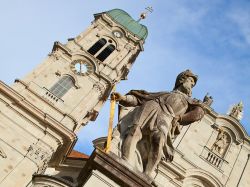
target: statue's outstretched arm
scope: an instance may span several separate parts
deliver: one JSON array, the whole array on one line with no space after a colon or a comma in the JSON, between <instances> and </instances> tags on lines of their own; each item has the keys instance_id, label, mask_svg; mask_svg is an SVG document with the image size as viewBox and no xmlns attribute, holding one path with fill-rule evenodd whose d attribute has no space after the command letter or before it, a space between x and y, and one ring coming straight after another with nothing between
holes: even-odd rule
<instances>
[{"instance_id":1,"label":"statue's outstretched arm","mask_svg":"<svg viewBox=\"0 0 250 187\"><path fill-rule=\"evenodd\" d=\"M128 107L134 107L138 105L138 101L136 97L132 95L125 95L125 97L124 101L121 102Z\"/></svg>"},{"instance_id":2,"label":"statue's outstretched arm","mask_svg":"<svg viewBox=\"0 0 250 187\"><path fill-rule=\"evenodd\" d=\"M116 92L112 93L111 97L115 98L116 101L119 101L119 103L122 103L120 104L126 107L130 107L134 106L134 107L138 105L138 101L136 97L132 95L122 95L119 93Z\"/></svg>"},{"instance_id":3,"label":"statue's outstretched arm","mask_svg":"<svg viewBox=\"0 0 250 187\"><path fill-rule=\"evenodd\" d=\"M186 113L182 116L180 117L179 122L180 124L186 126L184 125L188 125L194 122L198 121L202 119L205 113L202 107L198 106L194 107L193 109Z\"/></svg>"}]
</instances>

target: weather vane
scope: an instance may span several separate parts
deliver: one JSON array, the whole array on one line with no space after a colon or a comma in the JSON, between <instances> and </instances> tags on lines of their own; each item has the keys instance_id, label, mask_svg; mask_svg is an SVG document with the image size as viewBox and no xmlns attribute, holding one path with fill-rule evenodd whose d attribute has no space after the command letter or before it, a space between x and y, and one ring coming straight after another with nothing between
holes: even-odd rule
<instances>
[{"instance_id":1,"label":"weather vane","mask_svg":"<svg viewBox=\"0 0 250 187\"><path fill-rule=\"evenodd\" d=\"M139 22L143 19L145 19L148 13L152 13L153 11L153 10L152 6L150 6L146 8L145 7L146 11L142 13L141 12L140 18L136 21Z\"/></svg>"}]
</instances>

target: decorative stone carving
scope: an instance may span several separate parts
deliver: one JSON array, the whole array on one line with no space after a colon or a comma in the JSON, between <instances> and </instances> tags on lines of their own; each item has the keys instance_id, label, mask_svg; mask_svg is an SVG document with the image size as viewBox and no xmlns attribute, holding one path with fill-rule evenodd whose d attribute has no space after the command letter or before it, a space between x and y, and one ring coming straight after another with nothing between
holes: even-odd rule
<instances>
[{"instance_id":1,"label":"decorative stone carving","mask_svg":"<svg viewBox=\"0 0 250 187\"><path fill-rule=\"evenodd\" d=\"M38 174L43 174L48 166L48 163L51 158L51 156L47 155L47 157L39 163L37 172L35 173Z\"/></svg>"},{"instance_id":2,"label":"decorative stone carving","mask_svg":"<svg viewBox=\"0 0 250 187\"><path fill-rule=\"evenodd\" d=\"M54 51L48 55L51 56L56 60L59 60L60 56L56 51Z\"/></svg>"},{"instance_id":3,"label":"decorative stone carving","mask_svg":"<svg viewBox=\"0 0 250 187\"><path fill-rule=\"evenodd\" d=\"M213 102L213 97L208 95L210 94L208 93L207 93L204 98L203 101L203 103L209 106L211 106L211 105Z\"/></svg>"},{"instance_id":4,"label":"decorative stone carving","mask_svg":"<svg viewBox=\"0 0 250 187\"><path fill-rule=\"evenodd\" d=\"M55 73L56 75L60 77L62 74L58 69Z\"/></svg>"},{"instance_id":5,"label":"decorative stone carving","mask_svg":"<svg viewBox=\"0 0 250 187\"><path fill-rule=\"evenodd\" d=\"M39 174L43 173L47 167L48 165L48 163L52 155L53 154L46 151L45 152L42 148L35 144L34 144L32 145L28 148L28 150L27 157L34 161L37 164L38 168L37 172L35 173Z\"/></svg>"},{"instance_id":6,"label":"decorative stone carving","mask_svg":"<svg viewBox=\"0 0 250 187\"><path fill-rule=\"evenodd\" d=\"M104 29L104 26L99 24L98 26L97 24L97 29L100 31Z\"/></svg>"},{"instance_id":7,"label":"decorative stone carving","mask_svg":"<svg viewBox=\"0 0 250 187\"><path fill-rule=\"evenodd\" d=\"M121 81L122 80L127 80L128 79L127 76L129 72L129 70L128 65L124 65L122 68L121 72L122 71Z\"/></svg>"},{"instance_id":8,"label":"decorative stone carving","mask_svg":"<svg viewBox=\"0 0 250 187\"><path fill-rule=\"evenodd\" d=\"M124 48L130 51L131 51L135 48L129 44L126 44Z\"/></svg>"},{"instance_id":9,"label":"decorative stone carving","mask_svg":"<svg viewBox=\"0 0 250 187\"><path fill-rule=\"evenodd\" d=\"M101 96L102 98L102 94L103 95L105 90L104 86L97 82L93 85L93 87L98 93L100 98Z\"/></svg>"},{"instance_id":10,"label":"decorative stone carving","mask_svg":"<svg viewBox=\"0 0 250 187\"><path fill-rule=\"evenodd\" d=\"M243 103L242 101L240 102L237 104L236 104L232 107L230 108L232 109L229 109L228 115L235 118L236 119L240 121L242 119L243 115Z\"/></svg>"},{"instance_id":11,"label":"decorative stone carving","mask_svg":"<svg viewBox=\"0 0 250 187\"><path fill-rule=\"evenodd\" d=\"M94 110L88 111L88 112L86 116L86 117L90 119L90 121L95 121L97 117L99 114L99 112L93 109Z\"/></svg>"},{"instance_id":12,"label":"decorative stone carving","mask_svg":"<svg viewBox=\"0 0 250 187\"><path fill-rule=\"evenodd\" d=\"M7 158L7 156L1 147L0 148L0 156L3 158Z\"/></svg>"},{"instance_id":13,"label":"decorative stone carving","mask_svg":"<svg viewBox=\"0 0 250 187\"><path fill-rule=\"evenodd\" d=\"M214 143L211 148L212 151L222 156L224 156L225 153L230 142L228 135L229 136L223 129L218 129L219 132L217 137Z\"/></svg>"},{"instance_id":14,"label":"decorative stone carving","mask_svg":"<svg viewBox=\"0 0 250 187\"><path fill-rule=\"evenodd\" d=\"M174 89L172 92L163 92L151 93L141 90L133 90L124 96L118 93L113 93L113 95L119 102L122 107L121 107L119 119L119 127L121 143L121 152L122 158L135 168L143 172L152 178L152 172L153 172L162 158L168 161L172 161L174 154L174 148L171 140L180 133L180 125L188 125L201 119L204 115L204 111L203 109L204 105L201 101L191 98L192 88L196 84L198 77L189 70L186 70L178 75L176 81Z\"/></svg>"}]
</instances>

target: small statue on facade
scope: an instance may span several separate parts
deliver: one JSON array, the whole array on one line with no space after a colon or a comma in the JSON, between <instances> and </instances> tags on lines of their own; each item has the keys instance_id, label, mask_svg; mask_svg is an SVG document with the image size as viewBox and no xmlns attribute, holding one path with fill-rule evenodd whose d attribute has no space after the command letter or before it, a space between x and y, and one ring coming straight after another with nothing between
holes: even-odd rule
<instances>
[{"instance_id":1,"label":"small statue on facade","mask_svg":"<svg viewBox=\"0 0 250 187\"><path fill-rule=\"evenodd\" d=\"M233 117L239 121L242 119L243 115L243 103L241 100L239 103L235 105L229 110L228 115L232 117Z\"/></svg>"},{"instance_id":2,"label":"small statue on facade","mask_svg":"<svg viewBox=\"0 0 250 187\"><path fill-rule=\"evenodd\" d=\"M131 165L136 167L136 161L142 165L142 171L148 176L152 177L152 173L159 163L161 159L172 161L174 154L174 148L172 142L173 138L180 133L180 125L185 126L202 119L204 115L203 104L201 101L191 98L192 93L192 89L195 85L198 79L190 70L186 70L177 76L174 88L172 92L164 92L150 93L143 90L133 90L124 96L118 93L114 93L111 95L117 99L122 107L120 111L119 126L121 139L122 143L121 148L121 155L124 160L128 161ZM121 114L126 111L125 115ZM133 109L129 110L131 106Z\"/></svg>"},{"instance_id":3,"label":"small statue on facade","mask_svg":"<svg viewBox=\"0 0 250 187\"><path fill-rule=\"evenodd\" d=\"M203 103L209 106L211 106L213 102L213 97L208 95L210 94L208 93L207 93L204 98L203 101Z\"/></svg>"},{"instance_id":4,"label":"small statue on facade","mask_svg":"<svg viewBox=\"0 0 250 187\"><path fill-rule=\"evenodd\" d=\"M215 142L214 143L211 148L212 151L219 154L219 155L223 156L227 148L229 142L228 139L227 135L223 129L218 129L219 132Z\"/></svg>"}]
</instances>

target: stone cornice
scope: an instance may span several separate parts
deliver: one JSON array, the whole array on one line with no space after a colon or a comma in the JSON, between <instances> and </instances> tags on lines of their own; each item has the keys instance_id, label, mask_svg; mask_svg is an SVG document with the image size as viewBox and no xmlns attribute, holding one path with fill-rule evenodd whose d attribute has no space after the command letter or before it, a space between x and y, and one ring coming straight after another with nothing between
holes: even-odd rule
<instances>
[{"instance_id":1,"label":"stone cornice","mask_svg":"<svg viewBox=\"0 0 250 187\"><path fill-rule=\"evenodd\" d=\"M71 50L64 45L59 42L60 41L55 41L53 47L52 52L54 52L58 50L59 49L63 50L65 53L66 54L70 57L72 57Z\"/></svg>"}]
</instances>

